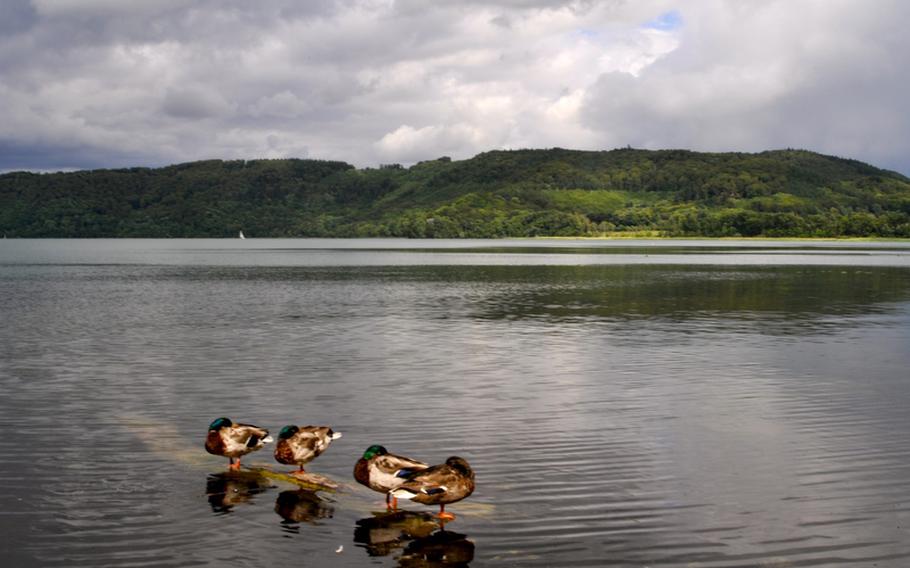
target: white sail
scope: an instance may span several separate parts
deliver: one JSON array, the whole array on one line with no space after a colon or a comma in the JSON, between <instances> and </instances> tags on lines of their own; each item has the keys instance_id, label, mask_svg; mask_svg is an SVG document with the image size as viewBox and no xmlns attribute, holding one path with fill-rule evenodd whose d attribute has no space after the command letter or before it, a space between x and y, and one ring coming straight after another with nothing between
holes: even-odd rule
<instances>
[{"instance_id":1,"label":"white sail","mask_svg":"<svg viewBox=\"0 0 910 568\"><path fill-rule=\"evenodd\" d=\"M244 239L246 238L242 230L240 230L239 233L239 237L240 239Z\"/></svg>"}]
</instances>

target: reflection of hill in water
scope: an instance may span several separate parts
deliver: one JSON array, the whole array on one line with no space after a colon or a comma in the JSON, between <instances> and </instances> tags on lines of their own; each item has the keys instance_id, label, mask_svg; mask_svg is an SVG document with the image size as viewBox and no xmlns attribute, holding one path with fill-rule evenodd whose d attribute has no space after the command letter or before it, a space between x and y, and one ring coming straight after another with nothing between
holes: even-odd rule
<instances>
[{"instance_id":1,"label":"reflection of hill in water","mask_svg":"<svg viewBox=\"0 0 910 568\"><path fill-rule=\"evenodd\" d=\"M487 319L535 319L565 323L576 321L612 323L616 325L683 322L691 324L692 331L737 331L779 334L823 332L832 327L840 327L844 318L884 313L894 308L892 304L910 299L910 269L867 267L691 267L669 266L578 266L574 267L498 267L478 269L505 287L482 300L476 317Z\"/></svg>"},{"instance_id":2,"label":"reflection of hill in water","mask_svg":"<svg viewBox=\"0 0 910 568\"><path fill-rule=\"evenodd\" d=\"M275 486L265 477L252 472L238 471L228 471L208 475L206 482L206 495L213 512L221 514L231 512L236 505L251 503L257 495L270 489Z\"/></svg>"},{"instance_id":3,"label":"reflection of hill in water","mask_svg":"<svg viewBox=\"0 0 910 568\"><path fill-rule=\"evenodd\" d=\"M445 530L441 526L439 520L428 513L405 511L398 511L390 513L378 513L373 516L359 520L355 529L354 541L365 548L369 556L386 556L399 549L404 549L398 559L399 566L412 568L438 566L467 566L474 556L474 545L465 535Z\"/></svg>"},{"instance_id":4,"label":"reflection of hill in water","mask_svg":"<svg viewBox=\"0 0 910 568\"><path fill-rule=\"evenodd\" d=\"M686 323L685 332L793 334L820 333L841 329L848 319L864 315L889 313L896 303L910 300L910 268L877 266L788 266L621 264L617 265L484 265L317 267L269 267L256 269L255 280L271 282L344 282L359 288L357 302L307 306L306 318L355 317L396 304L406 305L410 312L426 320L460 318L491 320L520 320L570 324L576 322L601 323L622 333L627 325L643 331L652 324L662 331L678 331L666 324ZM210 267L188 270L221 280L250 279L249 270L236 267ZM300 313L275 314L284 321L293 322L304 316ZM687 255L679 254L681 264Z\"/></svg>"}]
</instances>

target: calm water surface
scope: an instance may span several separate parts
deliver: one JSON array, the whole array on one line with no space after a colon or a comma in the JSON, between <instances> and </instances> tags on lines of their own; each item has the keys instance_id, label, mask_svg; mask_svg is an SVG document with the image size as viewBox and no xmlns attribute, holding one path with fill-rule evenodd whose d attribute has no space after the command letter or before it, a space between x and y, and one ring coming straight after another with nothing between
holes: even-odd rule
<instances>
[{"instance_id":1,"label":"calm water surface","mask_svg":"<svg viewBox=\"0 0 910 568\"><path fill-rule=\"evenodd\" d=\"M908 243L839 243L700 241L117 240L0 240L0 529L3 566L660 566L687 567L908 566L910 559L910 251ZM307 468L344 482L341 492L312 494L256 474L226 474L226 461L203 452L207 423L221 414L276 430L288 423L330 424L345 436ZM473 497L450 507L458 518L441 529L423 506L407 504L405 513L383 515L382 496L352 483L352 464L373 443L434 463L456 453L473 464L479 485ZM245 463L278 466L265 450L244 458Z\"/></svg>"}]
</instances>

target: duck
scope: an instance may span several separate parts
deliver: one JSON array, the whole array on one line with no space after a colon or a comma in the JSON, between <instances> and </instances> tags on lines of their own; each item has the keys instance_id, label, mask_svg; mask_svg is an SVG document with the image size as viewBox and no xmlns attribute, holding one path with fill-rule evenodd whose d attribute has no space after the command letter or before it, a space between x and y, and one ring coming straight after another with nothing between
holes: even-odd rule
<instances>
[{"instance_id":1,"label":"duck","mask_svg":"<svg viewBox=\"0 0 910 568\"><path fill-rule=\"evenodd\" d=\"M267 443L272 441L268 430L253 425L237 423L226 417L221 417L214 420L209 426L205 444L206 451L211 454L229 458L229 470L240 470L240 457L260 449Z\"/></svg>"},{"instance_id":2,"label":"duck","mask_svg":"<svg viewBox=\"0 0 910 568\"><path fill-rule=\"evenodd\" d=\"M354 479L361 484L375 491L386 493L386 508L397 509L397 499L389 492L399 487L410 475L430 468L429 464L405 457L389 453L387 449L380 445L371 445L366 450L361 458L356 462L353 472Z\"/></svg>"},{"instance_id":3,"label":"duck","mask_svg":"<svg viewBox=\"0 0 910 568\"><path fill-rule=\"evenodd\" d=\"M408 499L426 505L440 505L440 511L438 515L440 519L452 520L456 516L445 512L445 505L460 501L472 494L475 488L475 474L466 460L457 456L451 456L443 464L435 465L411 475L397 488L390 491L392 497Z\"/></svg>"},{"instance_id":4,"label":"duck","mask_svg":"<svg viewBox=\"0 0 910 568\"><path fill-rule=\"evenodd\" d=\"M330 426L305 426L287 425L280 431L274 453L274 457L279 463L299 466L294 474L305 474L304 465L323 453L333 441L342 437L342 433L334 431Z\"/></svg>"}]
</instances>

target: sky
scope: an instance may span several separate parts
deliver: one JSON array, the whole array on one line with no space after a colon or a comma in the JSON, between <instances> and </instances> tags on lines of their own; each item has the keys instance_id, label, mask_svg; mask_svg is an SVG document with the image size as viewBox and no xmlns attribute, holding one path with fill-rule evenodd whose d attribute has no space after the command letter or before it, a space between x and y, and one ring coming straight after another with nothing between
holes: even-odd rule
<instances>
[{"instance_id":1,"label":"sky","mask_svg":"<svg viewBox=\"0 0 910 568\"><path fill-rule=\"evenodd\" d=\"M44 171L162 165L205 159L307 158L341 160L363 167L449 157L460 160L493 149L550 148L605 150L621 147L749 152L791 147L857 159L910 175L910 33L910 2L899 0L519 0L442 2L429 0L0 0L0 171L24 170Z\"/></svg>"}]
</instances>

